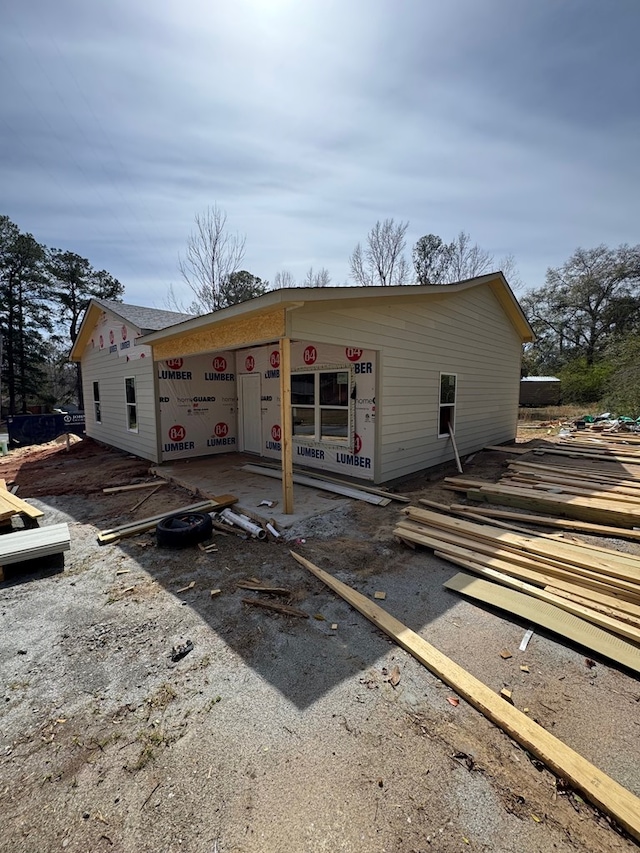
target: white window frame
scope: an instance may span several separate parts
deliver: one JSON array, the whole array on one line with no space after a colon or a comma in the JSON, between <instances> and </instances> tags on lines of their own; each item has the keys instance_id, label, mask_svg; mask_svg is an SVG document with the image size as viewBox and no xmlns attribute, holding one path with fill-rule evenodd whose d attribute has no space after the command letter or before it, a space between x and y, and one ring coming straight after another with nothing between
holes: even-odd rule
<instances>
[{"instance_id":1,"label":"white window frame","mask_svg":"<svg viewBox=\"0 0 640 853\"><path fill-rule=\"evenodd\" d=\"M124 378L125 409L126 419L127 432L138 433L139 431L139 421L137 411L138 407L137 398L136 380L134 376ZM132 382L134 401L130 402L127 394L128 382ZM130 410L134 408L135 416L135 427L131 426Z\"/></svg>"},{"instance_id":2,"label":"white window frame","mask_svg":"<svg viewBox=\"0 0 640 853\"><path fill-rule=\"evenodd\" d=\"M291 379L297 374L314 374L314 404L305 404L291 403L292 413L295 408L310 409L314 411L314 423L315 429L313 435L298 435L294 433L292 437L294 441L301 444L323 446L339 446L345 448L352 448L354 440L354 416L352 396L354 386L353 377L353 372L350 366L340 366L328 365L315 368L303 367L291 372ZM347 406L320 405L320 375L329 373L347 373L348 377ZM321 414L323 410L333 410L331 409L346 410L348 416L346 437L322 437L321 432Z\"/></svg>"},{"instance_id":3,"label":"white window frame","mask_svg":"<svg viewBox=\"0 0 640 853\"><path fill-rule=\"evenodd\" d=\"M458 375L456 373L441 371L439 375L438 388L438 410L437 414L438 418L437 422L438 438L449 438L449 431L444 433L440 432L440 427L442 412L442 408L453 409L453 415L450 422L453 432L455 433L456 414L457 406ZM442 402L442 377L447 376L453 377L455 381L454 386L454 403Z\"/></svg>"},{"instance_id":4,"label":"white window frame","mask_svg":"<svg viewBox=\"0 0 640 853\"><path fill-rule=\"evenodd\" d=\"M94 380L92 384L93 391L93 395L94 413L95 421L98 425L102 423L101 414L101 410L100 387L99 381Z\"/></svg>"}]
</instances>

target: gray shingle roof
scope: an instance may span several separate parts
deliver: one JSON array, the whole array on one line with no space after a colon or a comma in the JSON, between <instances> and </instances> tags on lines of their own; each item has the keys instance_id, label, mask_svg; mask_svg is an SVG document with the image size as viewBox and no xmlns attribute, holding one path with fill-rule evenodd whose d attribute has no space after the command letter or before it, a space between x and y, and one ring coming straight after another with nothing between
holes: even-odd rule
<instances>
[{"instance_id":1,"label":"gray shingle roof","mask_svg":"<svg viewBox=\"0 0 640 853\"><path fill-rule=\"evenodd\" d=\"M100 299L93 300L102 307L111 311L138 328L144 333L161 330L170 326L192 319L194 315L184 314L171 311L131 305L115 301Z\"/></svg>"}]
</instances>

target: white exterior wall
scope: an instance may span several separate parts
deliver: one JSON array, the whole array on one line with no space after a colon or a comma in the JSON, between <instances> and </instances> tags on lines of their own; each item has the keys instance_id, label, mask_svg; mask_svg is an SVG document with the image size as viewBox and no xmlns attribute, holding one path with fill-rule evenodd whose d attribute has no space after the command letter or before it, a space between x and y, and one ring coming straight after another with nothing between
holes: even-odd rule
<instances>
[{"instance_id":1,"label":"white exterior wall","mask_svg":"<svg viewBox=\"0 0 640 853\"><path fill-rule=\"evenodd\" d=\"M154 368L150 347L135 347L133 342L140 333L139 329L123 324L122 320L109 312L104 312L103 320L97 324L81 360L86 428L86 434L92 438L157 463L156 401L154 390ZM135 377L138 427L138 432L128 431L125 395L125 377ZM100 390L101 423L96 422L93 389L93 381L98 381Z\"/></svg>"},{"instance_id":2,"label":"white exterior wall","mask_svg":"<svg viewBox=\"0 0 640 853\"><path fill-rule=\"evenodd\" d=\"M440 373L457 374L457 395L455 419L456 442L461 455L477 451L487 444L504 442L515 439L520 381L521 339L488 286L483 286L452 294L404 300L382 299L350 307L324 307L320 304L312 304L291 312L289 333L292 338L380 350L376 418L376 482L384 482L454 459L450 438L438 438Z\"/></svg>"}]
</instances>

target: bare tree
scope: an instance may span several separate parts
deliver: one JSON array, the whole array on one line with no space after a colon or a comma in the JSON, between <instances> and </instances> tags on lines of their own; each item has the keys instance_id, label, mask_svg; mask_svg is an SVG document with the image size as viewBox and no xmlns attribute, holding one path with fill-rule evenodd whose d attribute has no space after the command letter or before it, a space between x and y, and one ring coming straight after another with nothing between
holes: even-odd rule
<instances>
[{"instance_id":1,"label":"bare tree","mask_svg":"<svg viewBox=\"0 0 640 853\"><path fill-rule=\"evenodd\" d=\"M490 253L483 249L476 243L472 245L470 235L464 231L460 231L457 237L451 244L451 255L449 267L447 274L449 283L460 281L482 275L490 271L494 263L494 258Z\"/></svg>"},{"instance_id":2,"label":"bare tree","mask_svg":"<svg viewBox=\"0 0 640 853\"><path fill-rule=\"evenodd\" d=\"M318 272L314 272L313 267L310 267L306 274L302 284L303 287L313 288L326 287L331 284L331 280L329 272L324 266Z\"/></svg>"},{"instance_id":3,"label":"bare tree","mask_svg":"<svg viewBox=\"0 0 640 853\"><path fill-rule=\"evenodd\" d=\"M356 246L350 258L351 277L361 286L374 285L386 286L404 284L409 276L409 265L404 254L406 245L405 237L409 222L401 222L396 225L392 217L383 221L378 220L368 234L364 249L360 243Z\"/></svg>"},{"instance_id":4,"label":"bare tree","mask_svg":"<svg viewBox=\"0 0 640 853\"><path fill-rule=\"evenodd\" d=\"M227 231L227 214L215 205L201 214L195 215L195 229L188 238L185 257L179 257L179 270L184 280L196 297L195 313L206 311L216 311L232 303L227 292L231 276L240 269L244 257L246 237Z\"/></svg>"},{"instance_id":5,"label":"bare tree","mask_svg":"<svg viewBox=\"0 0 640 853\"><path fill-rule=\"evenodd\" d=\"M293 288L297 286L295 278L291 272L287 270L277 271L274 277L273 287L275 290L280 289Z\"/></svg>"}]
</instances>

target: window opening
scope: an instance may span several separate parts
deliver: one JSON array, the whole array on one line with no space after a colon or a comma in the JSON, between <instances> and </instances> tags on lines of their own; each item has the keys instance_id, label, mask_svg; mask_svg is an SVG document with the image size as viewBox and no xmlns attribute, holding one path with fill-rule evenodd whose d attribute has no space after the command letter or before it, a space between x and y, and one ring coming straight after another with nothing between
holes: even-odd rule
<instances>
[{"instance_id":1,"label":"window opening","mask_svg":"<svg viewBox=\"0 0 640 853\"><path fill-rule=\"evenodd\" d=\"M93 393L94 411L95 419L96 423L101 423L101 406L99 385L99 381L93 381Z\"/></svg>"},{"instance_id":2,"label":"window opening","mask_svg":"<svg viewBox=\"0 0 640 853\"><path fill-rule=\"evenodd\" d=\"M125 394L127 414L127 428L131 431L138 431L137 408L135 377L125 378Z\"/></svg>"},{"instance_id":3,"label":"window opening","mask_svg":"<svg viewBox=\"0 0 640 853\"><path fill-rule=\"evenodd\" d=\"M455 415L457 380L457 376L454 374L440 374L439 418L439 422L438 437L449 437L449 425L454 432L455 430Z\"/></svg>"}]
</instances>

